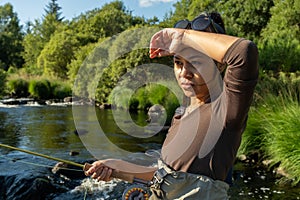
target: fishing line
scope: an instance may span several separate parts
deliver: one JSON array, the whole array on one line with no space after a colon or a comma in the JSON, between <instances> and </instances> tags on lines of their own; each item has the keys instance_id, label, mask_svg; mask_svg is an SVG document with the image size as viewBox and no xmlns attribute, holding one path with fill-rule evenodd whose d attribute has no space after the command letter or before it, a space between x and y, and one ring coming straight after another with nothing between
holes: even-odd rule
<instances>
[{"instance_id":1,"label":"fishing line","mask_svg":"<svg viewBox=\"0 0 300 200\"><path fill-rule=\"evenodd\" d=\"M26 161L18 160L14 158L9 158L9 157L4 155L0 155L0 159L1 158L8 160L12 162L17 162L31 165L40 167L53 168L53 166L41 164L34 163ZM63 167L60 167L60 169L72 171L82 172L82 170L74 169L67 168ZM84 190L84 196L83 200L86 200L87 196L87 193L88 189L85 185Z\"/></svg>"},{"instance_id":2,"label":"fishing line","mask_svg":"<svg viewBox=\"0 0 300 200\"><path fill-rule=\"evenodd\" d=\"M26 161L18 160L19 159L10 158L4 155L0 155L0 157L11 161L13 162L17 162L31 165L41 167L49 168L53 168L54 166L47 165L35 163ZM63 167L59 167L59 169L67 170L72 171L82 172L82 170L67 168Z\"/></svg>"}]
</instances>

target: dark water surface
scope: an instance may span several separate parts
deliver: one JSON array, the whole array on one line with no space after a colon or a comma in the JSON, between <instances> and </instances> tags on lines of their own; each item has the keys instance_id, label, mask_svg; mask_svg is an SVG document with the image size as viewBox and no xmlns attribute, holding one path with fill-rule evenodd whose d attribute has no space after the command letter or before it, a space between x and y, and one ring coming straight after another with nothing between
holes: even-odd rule
<instances>
[{"instance_id":1,"label":"dark water surface","mask_svg":"<svg viewBox=\"0 0 300 200\"><path fill-rule=\"evenodd\" d=\"M80 162L78 161L90 160L95 157L100 158L119 157L136 162L151 162L156 159L145 156L144 152L150 149L160 149L160 143L164 137L164 132L150 138L137 138L123 133L121 129L115 124L113 114L111 110L99 110L92 107L79 108L79 116L83 119L75 124L71 106L16 106L8 107L0 104L0 141L1 143L60 158ZM246 166L238 163L234 168L234 182L229 192L232 199L300 199L300 188L296 188L278 185L272 174L252 166ZM48 197L50 199L120 199L120 195L112 195L112 193L123 193L117 189L126 187L126 183L115 181L97 184L88 179L83 179L72 182L72 181L65 182L70 189L70 191ZM29 177L41 171L48 166L52 166L57 162L15 151L8 149L0 148L0 157L1 175L6 176L17 175L21 174ZM146 117L144 113L131 114L132 119L139 125L146 125L145 121ZM68 155L72 151L79 152L79 155L73 156ZM106 133L97 135L99 127ZM96 113L97 119L88 117ZM121 121L126 125L128 118ZM59 184L64 184L63 180L58 180ZM1 185L5 183L0 183L0 188L7 188ZM0 189L0 192L8 192L3 189ZM119 111L121 116L124 111Z\"/></svg>"}]
</instances>

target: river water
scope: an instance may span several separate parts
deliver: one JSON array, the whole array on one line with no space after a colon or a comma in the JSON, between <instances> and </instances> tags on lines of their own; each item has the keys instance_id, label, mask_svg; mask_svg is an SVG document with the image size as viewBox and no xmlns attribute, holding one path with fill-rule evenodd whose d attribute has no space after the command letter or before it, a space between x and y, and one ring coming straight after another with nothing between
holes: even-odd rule
<instances>
[{"instance_id":1,"label":"river water","mask_svg":"<svg viewBox=\"0 0 300 200\"><path fill-rule=\"evenodd\" d=\"M161 141L162 143L165 133L164 131L152 137L142 137L138 138L124 133L116 122L114 115L119 115L118 121L128 127L133 121L141 127L146 126L146 115L142 113L131 114L132 121L124 111L101 110L92 106L86 107L77 107L75 111L71 106L60 105L52 106L29 105L17 106L8 106L0 104L0 141L1 143L52 156L73 161L80 162L104 158L121 158L138 163L144 163L151 164L156 160L155 155L149 155L148 151L159 150ZM234 180L229 192L231 199L300 199L300 188L294 187L284 186L277 184L273 174L252 165L247 165L239 163L234 166L233 176ZM116 180L106 183L97 183L88 178L80 177L73 181L66 178L51 178L56 185L65 188L48 195L46 199L120 199L124 189L130 185L121 181ZM1 169L0 175L8 177L13 176L18 177L22 176L21 181L28 180L39 173L49 173L44 170L57 162L8 149L0 148L0 163ZM7 181L0 183L1 189L1 194L0 199L12 199L20 193L17 185L14 190L5 184L14 184ZM79 154L71 157L70 152L78 152ZM7 188L14 191L6 191L2 188ZM126 116L123 120L120 116ZM51 173L47 177L51 177Z\"/></svg>"}]
</instances>

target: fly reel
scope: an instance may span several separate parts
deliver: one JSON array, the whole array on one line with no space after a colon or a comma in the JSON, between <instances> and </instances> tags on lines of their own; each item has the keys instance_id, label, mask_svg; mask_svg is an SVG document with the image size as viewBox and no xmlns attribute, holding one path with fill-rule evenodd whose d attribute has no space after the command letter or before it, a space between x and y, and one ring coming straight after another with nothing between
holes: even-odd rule
<instances>
[{"instance_id":1,"label":"fly reel","mask_svg":"<svg viewBox=\"0 0 300 200\"><path fill-rule=\"evenodd\" d=\"M148 200L149 198L149 193L146 188L141 186L142 185L135 185L137 184L130 186L125 189L122 196L122 200Z\"/></svg>"}]
</instances>

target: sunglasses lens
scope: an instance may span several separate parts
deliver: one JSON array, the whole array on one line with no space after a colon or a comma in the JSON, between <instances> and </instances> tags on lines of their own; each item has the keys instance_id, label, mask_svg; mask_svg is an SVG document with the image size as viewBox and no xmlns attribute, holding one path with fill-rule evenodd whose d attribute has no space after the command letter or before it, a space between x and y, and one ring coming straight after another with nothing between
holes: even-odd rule
<instances>
[{"instance_id":1,"label":"sunglasses lens","mask_svg":"<svg viewBox=\"0 0 300 200\"><path fill-rule=\"evenodd\" d=\"M193 20L192 25L192 29L200 31L204 31L210 24L211 22L208 17L202 16L199 17Z\"/></svg>"},{"instance_id":2,"label":"sunglasses lens","mask_svg":"<svg viewBox=\"0 0 300 200\"><path fill-rule=\"evenodd\" d=\"M181 20L177 22L174 26L174 28L179 28L184 29L188 28L188 27L190 23L189 21L185 19L186 20Z\"/></svg>"},{"instance_id":3,"label":"sunglasses lens","mask_svg":"<svg viewBox=\"0 0 300 200\"><path fill-rule=\"evenodd\" d=\"M215 29L216 27L217 33L225 34L225 32L221 26L215 23L214 24Z\"/></svg>"}]
</instances>

